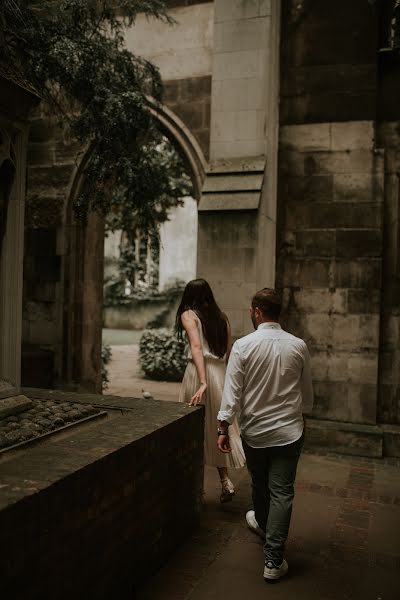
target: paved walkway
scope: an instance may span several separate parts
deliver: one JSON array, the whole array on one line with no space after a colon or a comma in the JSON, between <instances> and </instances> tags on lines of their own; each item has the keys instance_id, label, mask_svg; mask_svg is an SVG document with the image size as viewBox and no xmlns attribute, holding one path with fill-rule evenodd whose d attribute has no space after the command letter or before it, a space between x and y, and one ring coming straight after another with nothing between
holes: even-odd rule
<instances>
[{"instance_id":1,"label":"paved walkway","mask_svg":"<svg viewBox=\"0 0 400 600\"><path fill-rule=\"evenodd\" d=\"M221 506L218 501L219 489L217 476L213 469L206 468L204 510L200 526L184 546L168 560L166 564L137 595L138 600L260 600L266 598L278 600L398 600L400 596L400 479L398 466L364 460L303 454L299 465L296 496L287 553L289 575L275 584L265 583L262 577L263 562L262 543L247 527L244 518L245 512L251 507L249 479L245 469L232 474L238 491L233 503Z\"/></svg>"},{"instance_id":2,"label":"paved walkway","mask_svg":"<svg viewBox=\"0 0 400 600\"><path fill-rule=\"evenodd\" d=\"M179 395L180 383L171 382L153 381L144 378L138 366L138 360L139 340L142 332L119 330L108 330L103 330L103 340L111 345L112 355L110 363L107 365L109 378L109 384L104 394L135 397L142 397L143 391L150 392L154 398L170 401L177 401Z\"/></svg>"},{"instance_id":3,"label":"paved walkway","mask_svg":"<svg viewBox=\"0 0 400 600\"><path fill-rule=\"evenodd\" d=\"M263 562L262 543L246 526L244 515L251 507L249 478L245 469L231 473L237 493L232 503L221 506L219 502L219 484L216 470L206 467L204 509L200 525L193 535L137 595L138 600L259 600L267 598L274 600L400 600L400 465L357 458L303 454L299 464L296 495L287 552L289 575L275 584L266 584L262 578ZM124 396L142 396L142 390L150 391L156 398L175 401L179 392L180 383L153 382L142 378L137 366L138 345L126 345L127 338L112 335L113 349L113 358L109 366L110 384L107 393Z\"/></svg>"}]
</instances>

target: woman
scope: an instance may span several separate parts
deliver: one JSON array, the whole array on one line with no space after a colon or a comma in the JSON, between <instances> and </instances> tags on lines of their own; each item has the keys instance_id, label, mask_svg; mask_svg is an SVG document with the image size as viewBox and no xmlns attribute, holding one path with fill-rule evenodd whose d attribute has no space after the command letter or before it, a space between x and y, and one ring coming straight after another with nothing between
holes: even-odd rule
<instances>
[{"instance_id":1,"label":"woman","mask_svg":"<svg viewBox=\"0 0 400 600\"><path fill-rule=\"evenodd\" d=\"M189 343L188 364L183 378L179 400L190 405L205 404L205 431L204 460L207 465L217 467L222 487L220 502L230 501L234 494L234 487L228 476L227 467L241 468L245 461L238 428L236 421L230 428L230 439L231 453L225 454L219 452L216 442L217 436L217 416L221 402L226 366L231 347L231 337L228 319L218 306L208 283L203 279L196 279L187 283L176 317L176 329L181 339L185 330Z\"/></svg>"}]
</instances>

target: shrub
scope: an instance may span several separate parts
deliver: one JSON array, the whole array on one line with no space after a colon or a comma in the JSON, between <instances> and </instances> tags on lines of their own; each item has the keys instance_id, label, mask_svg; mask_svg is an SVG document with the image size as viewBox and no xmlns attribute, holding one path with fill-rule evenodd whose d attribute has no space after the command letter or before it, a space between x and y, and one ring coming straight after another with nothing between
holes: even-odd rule
<instances>
[{"instance_id":1,"label":"shrub","mask_svg":"<svg viewBox=\"0 0 400 600\"><path fill-rule=\"evenodd\" d=\"M107 344L103 344L101 352L102 366L102 387L104 390L108 388L109 379L108 374L108 370L106 365L108 364L111 358L112 354L111 346Z\"/></svg>"},{"instance_id":2,"label":"shrub","mask_svg":"<svg viewBox=\"0 0 400 600\"><path fill-rule=\"evenodd\" d=\"M144 331L140 340L139 353L139 365L147 377L156 380L177 381L181 381L187 362L185 342L177 339L175 332L167 329L150 329Z\"/></svg>"}]
</instances>

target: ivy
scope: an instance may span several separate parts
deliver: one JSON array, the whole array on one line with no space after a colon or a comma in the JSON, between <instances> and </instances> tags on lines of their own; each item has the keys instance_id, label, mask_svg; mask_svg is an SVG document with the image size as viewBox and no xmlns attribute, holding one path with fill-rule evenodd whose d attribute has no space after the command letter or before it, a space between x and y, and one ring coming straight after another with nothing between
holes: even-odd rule
<instances>
[{"instance_id":1,"label":"ivy","mask_svg":"<svg viewBox=\"0 0 400 600\"><path fill-rule=\"evenodd\" d=\"M150 231L166 218L169 209L178 204L188 187L171 174L169 162L162 152L163 137L156 120L149 111L149 103L160 102L162 97L162 85L158 69L149 62L129 52L124 45L124 28L133 25L139 13L172 24L163 0L4 0L0 5L0 61L18 72L42 97L52 114L56 114L62 124L82 147L90 147L90 159L86 167L84 188L76 200L75 211L77 216L84 221L89 210L99 210L102 214L129 215L127 221L142 231Z\"/></svg>"}]
</instances>

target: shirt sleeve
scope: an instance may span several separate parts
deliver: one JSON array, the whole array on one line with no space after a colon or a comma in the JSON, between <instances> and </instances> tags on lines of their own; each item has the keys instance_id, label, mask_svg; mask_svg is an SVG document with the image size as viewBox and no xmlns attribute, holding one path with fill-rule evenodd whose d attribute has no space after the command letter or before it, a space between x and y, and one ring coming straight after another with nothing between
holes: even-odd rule
<instances>
[{"instance_id":1,"label":"shirt sleeve","mask_svg":"<svg viewBox=\"0 0 400 600\"><path fill-rule=\"evenodd\" d=\"M304 342L304 348L303 357L304 361L301 379L302 408L302 412L305 414L310 415L312 411L314 398L312 381L311 370L311 366L310 355L306 344Z\"/></svg>"},{"instance_id":2,"label":"shirt sleeve","mask_svg":"<svg viewBox=\"0 0 400 600\"><path fill-rule=\"evenodd\" d=\"M243 368L238 344L235 342L232 348L227 367L221 405L217 418L220 421L226 421L231 424L233 421L236 414L240 409L244 376Z\"/></svg>"}]
</instances>

